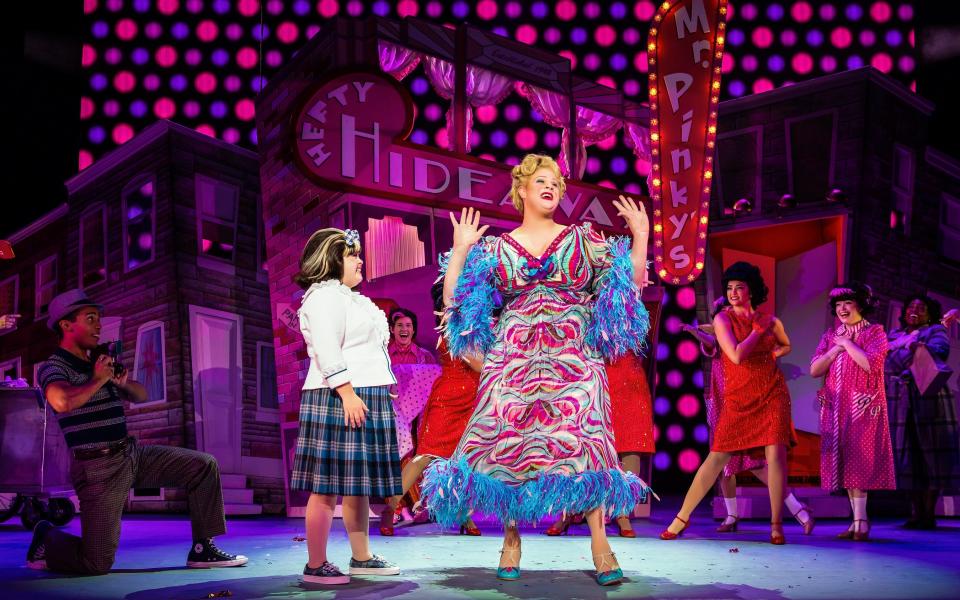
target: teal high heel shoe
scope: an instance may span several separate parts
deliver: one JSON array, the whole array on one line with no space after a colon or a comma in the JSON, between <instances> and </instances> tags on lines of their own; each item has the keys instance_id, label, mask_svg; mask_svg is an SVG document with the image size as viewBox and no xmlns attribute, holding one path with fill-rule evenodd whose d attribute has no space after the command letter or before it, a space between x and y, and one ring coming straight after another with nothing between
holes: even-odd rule
<instances>
[{"instance_id":1,"label":"teal high heel shoe","mask_svg":"<svg viewBox=\"0 0 960 600\"><path fill-rule=\"evenodd\" d=\"M501 549L500 554L503 555L504 553L517 555L517 566L508 566L498 567L497 572L497 579L508 581L518 580L520 576L519 562L521 553L520 547L516 548L507 548Z\"/></svg>"},{"instance_id":2,"label":"teal high heel shoe","mask_svg":"<svg viewBox=\"0 0 960 600\"><path fill-rule=\"evenodd\" d=\"M593 555L595 559L601 557L600 565L596 568L596 579L598 584L602 586L616 585L622 582L624 578L622 570L619 566L613 569L603 570L607 566L613 567L615 563L615 554L611 551L610 553L598 554ZM611 557L609 560L607 557Z\"/></svg>"}]
</instances>

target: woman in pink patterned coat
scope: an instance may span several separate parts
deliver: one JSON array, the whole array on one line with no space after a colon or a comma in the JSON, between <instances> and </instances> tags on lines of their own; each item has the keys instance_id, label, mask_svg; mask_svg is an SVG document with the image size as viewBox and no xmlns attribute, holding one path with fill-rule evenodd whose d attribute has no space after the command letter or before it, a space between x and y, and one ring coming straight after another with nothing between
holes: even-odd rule
<instances>
[{"instance_id":1,"label":"woman in pink patterned coat","mask_svg":"<svg viewBox=\"0 0 960 600\"><path fill-rule=\"evenodd\" d=\"M863 317L873 311L874 300L869 287L853 282L830 292L831 311L839 320L841 325L824 333L811 362L811 375L815 377L825 376L824 386L818 394L820 402L821 460L821 488L832 491L846 488L853 511L853 521L849 528L837 537L859 541L868 540L869 528L866 507L868 490L895 489L895 477L884 384L884 362L887 352L887 337L882 326L870 323Z\"/></svg>"}]
</instances>

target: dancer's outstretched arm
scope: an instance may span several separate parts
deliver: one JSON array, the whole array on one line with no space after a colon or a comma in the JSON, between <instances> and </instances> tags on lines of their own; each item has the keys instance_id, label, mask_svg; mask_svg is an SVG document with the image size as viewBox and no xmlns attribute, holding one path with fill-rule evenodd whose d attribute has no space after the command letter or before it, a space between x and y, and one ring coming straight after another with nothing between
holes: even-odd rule
<instances>
[{"instance_id":1,"label":"dancer's outstretched arm","mask_svg":"<svg viewBox=\"0 0 960 600\"><path fill-rule=\"evenodd\" d=\"M618 215L624 218L632 236L631 257L633 268L633 281L641 288L649 284L647 273L647 249L650 229L649 220L644 205L635 201L632 197L620 195L618 200L613 201L614 206L618 209Z\"/></svg>"},{"instance_id":2,"label":"dancer's outstretched arm","mask_svg":"<svg viewBox=\"0 0 960 600\"><path fill-rule=\"evenodd\" d=\"M480 213L472 208L462 208L459 221L450 212L450 219L454 229L453 246L444 280L443 296L445 305L449 307L453 304L455 290L457 282L462 271L469 251L481 238L490 225L479 227Z\"/></svg>"}]
</instances>

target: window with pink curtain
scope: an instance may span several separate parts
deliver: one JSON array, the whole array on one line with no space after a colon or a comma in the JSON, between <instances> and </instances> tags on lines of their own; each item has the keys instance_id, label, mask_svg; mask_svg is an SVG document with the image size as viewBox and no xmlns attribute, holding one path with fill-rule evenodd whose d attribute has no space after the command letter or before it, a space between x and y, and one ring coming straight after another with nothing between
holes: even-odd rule
<instances>
[{"instance_id":1,"label":"window with pink curtain","mask_svg":"<svg viewBox=\"0 0 960 600\"><path fill-rule=\"evenodd\" d=\"M381 69L394 77L398 80L402 80L411 72L415 69L421 60L421 56L417 53L404 47L380 40L379 43L379 58Z\"/></svg>"}]
</instances>

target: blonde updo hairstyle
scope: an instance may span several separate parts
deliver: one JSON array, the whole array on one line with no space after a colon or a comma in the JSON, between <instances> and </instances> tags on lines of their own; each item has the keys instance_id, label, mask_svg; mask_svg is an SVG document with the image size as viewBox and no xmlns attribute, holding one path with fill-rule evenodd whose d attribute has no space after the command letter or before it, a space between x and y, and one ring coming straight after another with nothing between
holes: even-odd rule
<instances>
[{"instance_id":1,"label":"blonde updo hairstyle","mask_svg":"<svg viewBox=\"0 0 960 600\"><path fill-rule=\"evenodd\" d=\"M344 257L352 255L359 255L361 248L358 240L354 246L348 246L345 232L335 228L326 228L317 231L311 235L304 248L299 263L299 272L295 275L294 280L301 288L306 289L315 283L319 283L326 280L334 280L341 281L343 277Z\"/></svg>"},{"instance_id":2,"label":"blonde updo hairstyle","mask_svg":"<svg viewBox=\"0 0 960 600\"><path fill-rule=\"evenodd\" d=\"M519 189L526 186L530 178L538 169L546 168L552 171L559 181L559 193L561 197L565 194L566 184L558 164L552 157L539 154L527 154L520 163L511 170L512 180L512 186L510 194L514 208L522 215L524 211L524 202L520 195Z\"/></svg>"}]
</instances>

